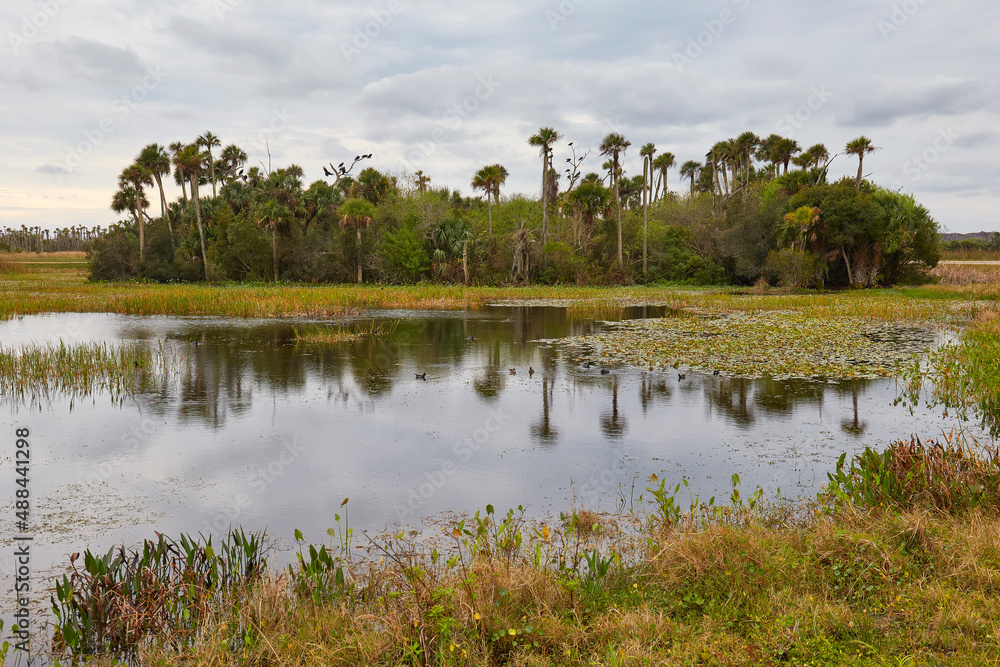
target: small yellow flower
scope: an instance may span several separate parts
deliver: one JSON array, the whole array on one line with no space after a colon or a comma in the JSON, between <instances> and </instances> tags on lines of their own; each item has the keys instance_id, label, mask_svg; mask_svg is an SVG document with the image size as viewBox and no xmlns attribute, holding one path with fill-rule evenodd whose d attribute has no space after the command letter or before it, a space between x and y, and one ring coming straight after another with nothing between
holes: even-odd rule
<instances>
[{"instance_id":1,"label":"small yellow flower","mask_svg":"<svg viewBox=\"0 0 1000 667\"><path fill-rule=\"evenodd\" d=\"M512 628L507 630L509 635L513 636L516 634L516 630Z\"/></svg>"},{"instance_id":2,"label":"small yellow flower","mask_svg":"<svg viewBox=\"0 0 1000 667\"><path fill-rule=\"evenodd\" d=\"M456 645L457 644L453 643L450 646L450 651L453 652L455 651Z\"/></svg>"},{"instance_id":3,"label":"small yellow flower","mask_svg":"<svg viewBox=\"0 0 1000 667\"><path fill-rule=\"evenodd\" d=\"M480 620L480 618L481 618L479 613L474 613L474 619L476 620Z\"/></svg>"}]
</instances>

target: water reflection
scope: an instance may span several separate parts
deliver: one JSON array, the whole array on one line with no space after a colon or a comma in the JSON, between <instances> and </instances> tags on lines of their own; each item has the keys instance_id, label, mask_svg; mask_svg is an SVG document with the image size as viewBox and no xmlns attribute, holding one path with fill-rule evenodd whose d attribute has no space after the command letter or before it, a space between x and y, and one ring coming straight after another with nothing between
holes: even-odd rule
<instances>
[{"instance_id":1,"label":"water reflection","mask_svg":"<svg viewBox=\"0 0 1000 667\"><path fill-rule=\"evenodd\" d=\"M934 415L892 407L892 381L827 382L748 380L690 373L613 370L608 376L586 365L584 352L554 340L601 331L603 323L562 308L495 307L473 312L379 313L378 322L395 323L391 335L331 345L298 344L295 329L340 326L331 322L239 321L204 318L151 318L98 315L41 316L0 324L0 336L44 342L73 322L90 340L114 342L137 340L163 346L177 357L178 373L150 372L139 379L133 398L117 405L98 395L80 403L47 398L51 442L75 442L92 437L85 424L100 423L120 432L140 418L156 425L154 435L131 444L111 436L82 450L53 450L53 465L48 474L54 487L100 457L122 457L122 473L150 486L172 479L189 505L184 513L166 513L178 522L214 520L224 505L248 491L292 439L309 444L308 458L289 465L230 520L280 525L293 522L325 531L328 510L348 494L361 524L375 526L397 521L400 507L410 508L415 519L438 511L474 509L488 503L563 507L582 480L651 474L688 477L706 498L738 471L746 484L814 492L841 452L879 445L912 432L936 434L944 426ZM661 316L664 308L623 311L620 316ZM8 400L13 416L27 408ZM439 472L450 465L458 471L444 479ZM491 419L502 423L496 430L484 429Z\"/></svg>"}]
</instances>

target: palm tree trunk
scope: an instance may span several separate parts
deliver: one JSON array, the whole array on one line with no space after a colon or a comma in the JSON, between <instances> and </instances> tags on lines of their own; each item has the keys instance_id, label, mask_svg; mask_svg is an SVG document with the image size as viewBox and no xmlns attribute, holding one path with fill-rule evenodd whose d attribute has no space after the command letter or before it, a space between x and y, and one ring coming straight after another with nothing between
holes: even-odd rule
<instances>
[{"instance_id":1,"label":"palm tree trunk","mask_svg":"<svg viewBox=\"0 0 1000 667\"><path fill-rule=\"evenodd\" d=\"M488 216L488 231L489 237L492 237L492 233L493 229L492 224L492 203L489 192L487 192Z\"/></svg>"},{"instance_id":2,"label":"palm tree trunk","mask_svg":"<svg viewBox=\"0 0 1000 667\"><path fill-rule=\"evenodd\" d=\"M620 194L618 184L617 163L616 161L613 167L615 171L613 181L616 206L617 230L617 241L618 261L619 269L624 270L623 253L622 224Z\"/></svg>"},{"instance_id":3,"label":"palm tree trunk","mask_svg":"<svg viewBox=\"0 0 1000 667\"><path fill-rule=\"evenodd\" d=\"M277 259L276 236L276 221L272 221L271 227L273 264L274 282L278 282L278 263Z\"/></svg>"},{"instance_id":4,"label":"palm tree trunk","mask_svg":"<svg viewBox=\"0 0 1000 667\"><path fill-rule=\"evenodd\" d=\"M144 259L144 250L145 246L144 241L144 229L145 227L142 215L142 210L139 202L137 202L134 211L136 218L139 237L139 259L141 263Z\"/></svg>"},{"instance_id":5,"label":"palm tree trunk","mask_svg":"<svg viewBox=\"0 0 1000 667\"><path fill-rule=\"evenodd\" d=\"M161 215L167 222L172 251L174 248L174 242L172 226L171 222L167 214L167 207L164 190L162 183L162 179L160 174L156 173L154 175L160 193Z\"/></svg>"},{"instance_id":6,"label":"palm tree trunk","mask_svg":"<svg viewBox=\"0 0 1000 667\"><path fill-rule=\"evenodd\" d=\"M547 241L548 221L547 192L548 160L548 154L547 147L543 147L543 159L542 186L542 245L543 251Z\"/></svg>"},{"instance_id":7,"label":"palm tree trunk","mask_svg":"<svg viewBox=\"0 0 1000 667\"><path fill-rule=\"evenodd\" d=\"M863 153L859 155L859 166L856 179L856 192L860 192L860 187L863 177Z\"/></svg>"},{"instance_id":8,"label":"palm tree trunk","mask_svg":"<svg viewBox=\"0 0 1000 667\"><path fill-rule=\"evenodd\" d=\"M201 254L202 256L206 282L209 282L209 273L208 269L203 226L200 208L200 202L198 194L197 180L197 176L193 176L191 182L191 186L192 198L194 199L196 212L196 221L199 234Z\"/></svg>"},{"instance_id":9,"label":"palm tree trunk","mask_svg":"<svg viewBox=\"0 0 1000 667\"><path fill-rule=\"evenodd\" d=\"M468 284L468 261L467 263L468 256L467 251L468 241L467 239L463 241L462 259L464 282L466 284Z\"/></svg>"},{"instance_id":10,"label":"palm tree trunk","mask_svg":"<svg viewBox=\"0 0 1000 667\"><path fill-rule=\"evenodd\" d=\"M844 246L842 244L841 248L841 252L844 259L847 272L848 276L848 286L853 285L854 281L851 270L849 259Z\"/></svg>"},{"instance_id":11,"label":"palm tree trunk","mask_svg":"<svg viewBox=\"0 0 1000 667\"><path fill-rule=\"evenodd\" d=\"M650 181L651 169L650 159L648 157L644 159L643 190L643 272L644 282L648 282L647 245L648 209L651 185Z\"/></svg>"},{"instance_id":12,"label":"palm tree trunk","mask_svg":"<svg viewBox=\"0 0 1000 667\"><path fill-rule=\"evenodd\" d=\"M358 253L357 280L358 284L361 284L363 276L362 269L362 262L361 239L361 230L360 226L356 226L356 234Z\"/></svg>"}]
</instances>

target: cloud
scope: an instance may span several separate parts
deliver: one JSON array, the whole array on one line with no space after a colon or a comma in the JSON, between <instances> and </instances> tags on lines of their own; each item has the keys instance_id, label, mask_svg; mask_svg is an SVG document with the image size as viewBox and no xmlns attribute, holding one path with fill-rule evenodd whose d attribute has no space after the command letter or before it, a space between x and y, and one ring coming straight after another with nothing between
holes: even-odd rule
<instances>
[{"instance_id":1,"label":"cloud","mask_svg":"<svg viewBox=\"0 0 1000 667\"><path fill-rule=\"evenodd\" d=\"M69 170L61 166L47 163L36 167L35 172L48 175L66 175L70 173Z\"/></svg>"},{"instance_id":2,"label":"cloud","mask_svg":"<svg viewBox=\"0 0 1000 667\"><path fill-rule=\"evenodd\" d=\"M934 115L959 115L980 110L988 103L981 82L970 79L952 79L938 77L930 80L880 78L864 81L853 90L856 101L840 123L847 127L886 127L907 118L921 119Z\"/></svg>"}]
</instances>

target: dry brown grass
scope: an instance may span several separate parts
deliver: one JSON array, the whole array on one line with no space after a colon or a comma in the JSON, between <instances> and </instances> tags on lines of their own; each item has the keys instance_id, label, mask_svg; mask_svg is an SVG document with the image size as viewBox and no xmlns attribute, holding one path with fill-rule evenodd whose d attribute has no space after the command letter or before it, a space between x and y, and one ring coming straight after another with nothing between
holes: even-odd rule
<instances>
[{"instance_id":1,"label":"dry brown grass","mask_svg":"<svg viewBox=\"0 0 1000 667\"><path fill-rule=\"evenodd\" d=\"M995 283L1000 282L1000 266L992 265L977 265L973 264L967 265L941 264L930 271L930 275L939 279L939 284L949 286L963 286Z\"/></svg>"}]
</instances>

